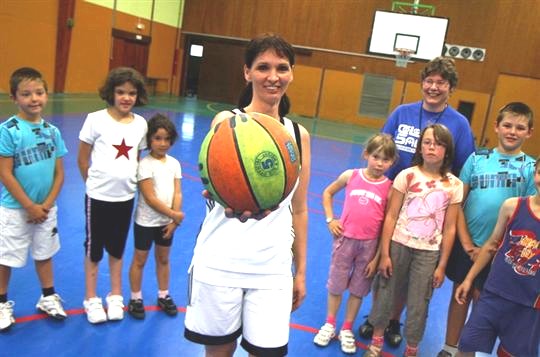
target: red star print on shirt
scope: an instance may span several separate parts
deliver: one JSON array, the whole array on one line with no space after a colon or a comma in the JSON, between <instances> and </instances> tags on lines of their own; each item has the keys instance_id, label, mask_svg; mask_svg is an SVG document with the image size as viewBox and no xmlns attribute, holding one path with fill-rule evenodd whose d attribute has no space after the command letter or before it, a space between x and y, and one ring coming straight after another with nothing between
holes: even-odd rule
<instances>
[{"instance_id":1,"label":"red star print on shirt","mask_svg":"<svg viewBox=\"0 0 540 357\"><path fill-rule=\"evenodd\" d=\"M125 144L125 139L122 139L122 143L119 145L113 145L118 151L117 155L116 155L115 159L119 158L121 156L125 156L129 161L129 150L134 147L133 146L129 146Z\"/></svg>"}]
</instances>

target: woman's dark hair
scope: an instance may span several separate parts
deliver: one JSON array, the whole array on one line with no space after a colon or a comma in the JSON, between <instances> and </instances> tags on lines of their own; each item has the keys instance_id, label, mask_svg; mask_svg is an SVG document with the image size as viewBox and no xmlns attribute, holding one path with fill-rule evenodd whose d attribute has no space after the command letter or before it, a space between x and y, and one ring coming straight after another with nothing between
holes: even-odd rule
<instances>
[{"instance_id":1,"label":"woman's dark hair","mask_svg":"<svg viewBox=\"0 0 540 357\"><path fill-rule=\"evenodd\" d=\"M270 49L273 49L277 55L288 60L292 67L295 63L295 55L292 46L286 41L278 35L271 33L266 33L252 39L248 45L245 53L244 64L250 69L258 55ZM240 96L238 103L239 108L243 108L249 105L251 102L253 94L253 87L251 82L246 85L246 86ZM284 94L281 99L279 105L279 115L282 117L286 116L289 112L290 108L290 101L286 94Z\"/></svg>"},{"instance_id":2,"label":"woman's dark hair","mask_svg":"<svg viewBox=\"0 0 540 357\"><path fill-rule=\"evenodd\" d=\"M137 90L137 97L135 106L141 106L147 104L148 100L147 92L145 86L145 79L139 72L132 68L126 67L117 67L110 71L103 85L99 90L100 97L107 102L110 106L114 106L114 91L117 86L120 86L129 81Z\"/></svg>"},{"instance_id":3,"label":"woman's dark hair","mask_svg":"<svg viewBox=\"0 0 540 357\"><path fill-rule=\"evenodd\" d=\"M440 170L440 174L444 179L450 171L453 163L454 157L454 147L453 138L451 132L447 128L447 127L441 124L433 124L429 125L423 129L417 143L416 150L411 163L411 166L417 166L423 165L424 162L421 151L422 145L422 141L427 130L432 128L433 132L433 135L437 143L445 147L445 155Z\"/></svg>"},{"instance_id":4,"label":"woman's dark hair","mask_svg":"<svg viewBox=\"0 0 540 357\"><path fill-rule=\"evenodd\" d=\"M148 129L146 136L147 146L149 149L151 145L151 138L158 130L162 128L168 133L171 145L172 146L175 142L178 137L178 133L174 124L165 114L157 113L150 118L147 123Z\"/></svg>"}]
</instances>

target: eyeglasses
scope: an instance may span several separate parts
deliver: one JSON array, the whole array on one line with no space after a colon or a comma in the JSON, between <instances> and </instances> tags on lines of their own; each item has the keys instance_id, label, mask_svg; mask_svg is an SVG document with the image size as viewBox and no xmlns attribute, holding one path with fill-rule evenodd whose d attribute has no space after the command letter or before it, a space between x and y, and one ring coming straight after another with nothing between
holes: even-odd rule
<instances>
[{"instance_id":1,"label":"eyeglasses","mask_svg":"<svg viewBox=\"0 0 540 357\"><path fill-rule=\"evenodd\" d=\"M428 87L432 87L435 83L436 88L443 88L448 86L449 84L450 83L446 80L439 80L435 81L431 79L425 79L423 82L424 86Z\"/></svg>"},{"instance_id":2,"label":"eyeglasses","mask_svg":"<svg viewBox=\"0 0 540 357\"><path fill-rule=\"evenodd\" d=\"M420 143L424 146L429 147L433 146L436 148L446 147L447 146L443 143L436 141L437 140L433 141L429 140L424 140Z\"/></svg>"}]
</instances>

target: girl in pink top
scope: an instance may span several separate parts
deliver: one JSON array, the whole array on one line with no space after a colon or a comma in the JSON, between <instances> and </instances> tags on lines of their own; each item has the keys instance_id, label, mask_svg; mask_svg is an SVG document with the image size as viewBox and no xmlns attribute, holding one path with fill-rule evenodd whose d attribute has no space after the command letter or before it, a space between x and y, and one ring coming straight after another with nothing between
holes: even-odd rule
<instances>
[{"instance_id":1,"label":"girl in pink top","mask_svg":"<svg viewBox=\"0 0 540 357\"><path fill-rule=\"evenodd\" d=\"M323 205L329 230L334 238L331 262L327 286L328 292L327 320L314 338L314 344L325 347L335 335L336 325L336 315L341 303L343 292L348 289L349 293L345 321L339 334L342 352L355 354L356 348L352 326L364 297L369 293L372 279L378 264L377 247L385 211L387 199L392 183L384 174L395 161L397 150L391 137L386 134L377 134L368 141L363 156L367 163L367 169L347 169L323 191ZM346 191L346 196L340 220L334 219L333 207L333 196L344 187Z\"/></svg>"}]
</instances>

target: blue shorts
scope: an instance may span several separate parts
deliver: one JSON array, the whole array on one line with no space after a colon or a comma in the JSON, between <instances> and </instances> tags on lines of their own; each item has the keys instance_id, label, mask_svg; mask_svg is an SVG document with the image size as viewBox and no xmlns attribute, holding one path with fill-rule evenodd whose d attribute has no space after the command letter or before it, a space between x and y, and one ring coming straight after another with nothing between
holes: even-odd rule
<instances>
[{"instance_id":1,"label":"blue shorts","mask_svg":"<svg viewBox=\"0 0 540 357\"><path fill-rule=\"evenodd\" d=\"M540 310L512 302L484 289L478 302L474 305L473 310L462 332L459 343L459 350L463 352L477 352L492 353L497 337L501 340L499 348L514 356L525 357L537 357L540 340Z\"/></svg>"},{"instance_id":2,"label":"blue shorts","mask_svg":"<svg viewBox=\"0 0 540 357\"><path fill-rule=\"evenodd\" d=\"M473 264L473 262L464 250L460 241L456 238L450 255L448 261L446 269L446 275L450 280L459 285L463 282ZM475 279L473 284L474 288L480 291L482 290L490 271L491 264L488 264L478 275Z\"/></svg>"}]
</instances>

